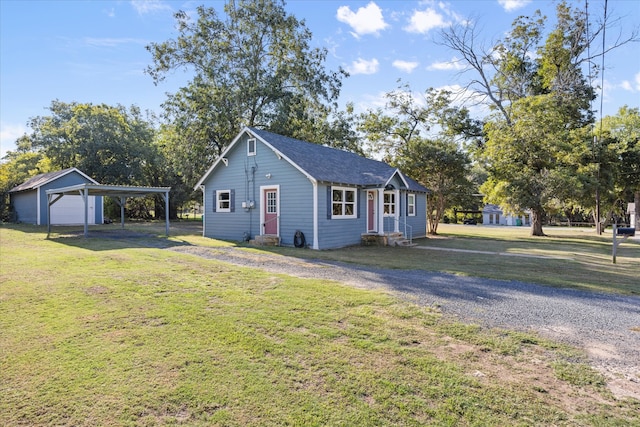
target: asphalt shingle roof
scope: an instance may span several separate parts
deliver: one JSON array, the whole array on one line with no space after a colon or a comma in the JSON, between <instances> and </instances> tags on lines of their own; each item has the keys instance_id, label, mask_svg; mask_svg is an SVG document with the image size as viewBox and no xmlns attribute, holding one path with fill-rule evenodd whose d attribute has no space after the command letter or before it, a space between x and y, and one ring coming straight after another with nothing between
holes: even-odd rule
<instances>
[{"instance_id":1,"label":"asphalt shingle roof","mask_svg":"<svg viewBox=\"0 0 640 427\"><path fill-rule=\"evenodd\" d=\"M16 192L34 189L37 188L66 174L75 168L68 168L58 171L40 174L32 177L23 183L11 189L9 192Z\"/></svg>"},{"instance_id":2,"label":"asphalt shingle roof","mask_svg":"<svg viewBox=\"0 0 640 427\"><path fill-rule=\"evenodd\" d=\"M261 138L318 181L363 186L377 186L384 185L392 178L395 173L399 173L405 180L412 191L428 192L426 188L390 166L383 162L363 157L354 153L296 139L253 128L248 129Z\"/></svg>"}]
</instances>

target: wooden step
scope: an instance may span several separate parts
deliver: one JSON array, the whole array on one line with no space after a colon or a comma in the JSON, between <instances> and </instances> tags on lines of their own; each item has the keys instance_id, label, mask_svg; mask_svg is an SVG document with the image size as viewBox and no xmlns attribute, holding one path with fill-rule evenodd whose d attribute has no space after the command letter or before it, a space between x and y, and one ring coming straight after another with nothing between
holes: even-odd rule
<instances>
[{"instance_id":1,"label":"wooden step","mask_svg":"<svg viewBox=\"0 0 640 427\"><path fill-rule=\"evenodd\" d=\"M407 247L418 246L409 240L404 237L403 233L399 232L395 232L393 233L388 233L383 235L373 234L362 234L361 239L362 245L395 246L402 246Z\"/></svg>"},{"instance_id":2,"label":"wooden step","mask_svg":"<svg viewBox=\"0 0 640 427\"><path fill-rule=\"evenodd\" d=\"M279 236L275 235L257 235L254 239L249 241L250 244L258 246L280 246L280 240Z\"/></svg>"}]
</instances>

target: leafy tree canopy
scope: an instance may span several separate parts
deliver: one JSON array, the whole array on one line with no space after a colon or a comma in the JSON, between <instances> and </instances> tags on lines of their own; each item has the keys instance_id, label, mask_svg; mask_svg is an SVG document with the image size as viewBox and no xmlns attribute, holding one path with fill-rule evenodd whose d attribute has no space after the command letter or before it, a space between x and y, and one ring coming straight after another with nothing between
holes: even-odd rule
<instances>
[{"instance_id":1,"label":"leafy tree canopy","mask_svg":"<svg viewBox=\"0 0 640 427\"><path fill-rule=\"evenodd\" d=\"M30 118L29 125L33 132L29 137L33 149L42 151L50 161L54 169L76 167L101 183L127 185L148 185L145 175L145 168L153 167L150 161L153 149L154 130L148 121L144 120L139 109L133 105L129 110L122 106L83 104L74 102L66 103L57 100L52 102L49 108L51 115Z\"/></svg>"},{"instance_id":2,"label":"leafy tree canopy","mask_svg":"<svg viewBox=\"0 0 640 427\"><path fill-rule=\"evenodd\" d=\"M428 188L431 192L428 196L428 212L429 234L437 234L438 225L448 207L469 198L475 187L470 178L470 158L462 148L462 142L468 140L476 141L483 139L483 133L477 121L470 119L468 111L452 105L449 92L429 88L422 99L416 99L408 85L404 85L397 90L386 94L387 102L386 107L364 113L360 116L359 129L366 137L371 145L371 149L383 155L386 161L400 168L410 176Z\"/></svg>"},{"instance_id":3,"label":"leafy tree canopy","mask_svg":"<svg viewBox=\"0 0 640 427\"><path fill-rule=\"evenodd\" d=\"M488 138L482 157L488 169L488 179L482 188L488 202L496 203L511 211L532 210L532 235L543 235L542 221L551 205L567 197L567 187L589 191L604 181L590 179L589 172L593 173L592 160L588 153L593 151L589 131L593 122L591 103L595 98L595 91L585 74L585 70L593 77L598 70L592 66L594 57L589 49L596 36L611 22L605 21L589 28L589 18L581 8L574 9L562 0L556 7L556 26L544 37L545 18L538 12L531 17L519 17L513 23L511 32L488 49L478 44L478 36L472 24L448 29L442 33L441 43L460 54L473 76L465 87L475 94L475 98L489 106L494 112L487 121L486 133ZM636 39L633 33L630 38L618 37L615 47Z\"/></svg>"},{"instance_id":4,"label":"leafy tree canopy","mask_svg":"<svg viewBox=\"0 0 640 427\"><path fill-rule=\"evenodd\" d=\"M342 70L328 73L323 66L328 51L310 46L312 36L304 22L286 13L283 2L279 0L243 0L226 3L222 17L214 9L201 6L197 8L197 17L193 19L185 12L176 13L179 34L177 38L161 43L153 43L146 47L153 56L153 64L147 68L147 73L159 84L170 71L185 68L194 72L192 80L175 94L170 95L164 106L168 121L174 125L175 137L169 140L177 145L175 151L179 163L195 165L185 178L194 183L244 126L264 128L283 134L332 145L337 141L326 140L335 136L324 127L339 95L341 80L347 74ZM343 143L349 136L339 135L336 140ZM333 131L342 129L338 125Z\"/></svg>"}]
</instances>

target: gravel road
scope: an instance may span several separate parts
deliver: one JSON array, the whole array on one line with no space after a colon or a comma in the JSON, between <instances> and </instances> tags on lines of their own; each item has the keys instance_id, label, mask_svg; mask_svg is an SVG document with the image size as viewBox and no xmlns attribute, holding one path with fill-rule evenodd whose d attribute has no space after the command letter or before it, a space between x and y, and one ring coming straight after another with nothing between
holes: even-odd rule
<instances>
[{"instance_id":1,"label":"gravel road","mask_svg":"<svg viewBox=\"0 0 640 427\"><path fill-rule=\"evenodd\" d=\"M590 358L592 365L607 377L610 389L616 396L629 396L640 399L640 297L626 297L600 293L555 288L528 283L459 276L416 270L379 269L336 262L308 260L269 254L258 254L233 248L210 248L179 245L172 250L249 267L306 278L327 279L366 289L384 289L418 304L439 307L443 314L453 316L460 320L492 327L536 332L543 336L582 348Z\"/></svg>"}]
</instances>

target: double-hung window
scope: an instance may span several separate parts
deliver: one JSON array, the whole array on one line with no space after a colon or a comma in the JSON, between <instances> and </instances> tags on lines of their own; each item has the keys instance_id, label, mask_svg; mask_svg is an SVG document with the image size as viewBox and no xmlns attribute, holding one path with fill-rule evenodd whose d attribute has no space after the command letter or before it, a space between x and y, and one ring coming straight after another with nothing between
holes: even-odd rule
<instances>
[{"instance_id":1,"label":"double-hung window","mask_svg":"<svg viewBox=\"0 0 640 427\"><path fill-rule=\"evenodd\" d=\"M410 216L415 216L416 214L415 205L415 194L408 194L407 197L407 215Z\"/></svg>"},{"instance_id":2,"label":"double-hung window","mask_svg":"<svg viewBox=\"0 0 640 427\"><path fill-rule=\"evenodd\" d=\"M216 212L231 212L231 190L217 190L216 193L215 207Z\"/></svg>"},{"instance_id":3,"label":"double-hung window","mask_svg":"<svg viewBox=\"0 0 640 427\"><path fill-rule=\"evenodd\" d=\"M385 216L394 216L396 211L396 196L395 192L385 192L383 196L383 212Z\"/></svg>"},{"instance_id":4,"label":"double-hung window","mask_svg":"<svg viewBox=\"0 0 640 427\"><path fill-rule=\"evenodd\" d=\"M256 140L255 138L251 138L247 140L247 156L255 156L256 154L257 149Z\"/></svg>"},{"instance_id":5,"label":"double-hung window","mask_svg":"<svg viewBox=\"0 0 640 427\"><path fill-rule=\"evenodd\" d=\"M332 187L331 194L331 198L332 218L357 218L357 190L353 188L339 187Z\"/></svg>"}]
</instances>

